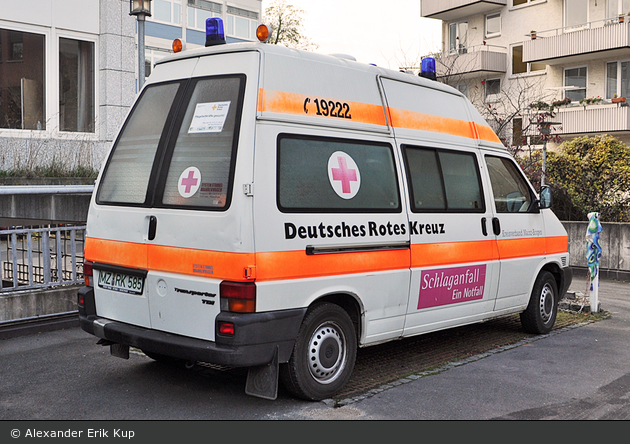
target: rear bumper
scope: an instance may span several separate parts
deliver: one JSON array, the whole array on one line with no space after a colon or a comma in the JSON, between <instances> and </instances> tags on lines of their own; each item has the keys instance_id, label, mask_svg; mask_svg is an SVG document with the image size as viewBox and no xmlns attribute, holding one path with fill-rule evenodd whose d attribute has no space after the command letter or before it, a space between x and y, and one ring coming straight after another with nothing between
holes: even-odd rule
<instances>
[{"instance_id":1,"label":"rear bumper","mask_svg":"<svg viewBox=\"0 0 630 444\"><path fill-rule=\"evenodd\" d=\"M279 362L287 362L290 357L306 308L260 313L243 314L223 312L218 315L215 322L215 332L219 322L232 322L236 328L234 336L222 336L217 334L214 342L136 326L99 317L95 309L93 288L84 287L79 290L80 296L85 302L79 306L79 318L81 328L88 333L105 340L180 359L198 361L234 367L247 367L266 364L272 360L277 346Z\"/></svg>"}]
</instances>

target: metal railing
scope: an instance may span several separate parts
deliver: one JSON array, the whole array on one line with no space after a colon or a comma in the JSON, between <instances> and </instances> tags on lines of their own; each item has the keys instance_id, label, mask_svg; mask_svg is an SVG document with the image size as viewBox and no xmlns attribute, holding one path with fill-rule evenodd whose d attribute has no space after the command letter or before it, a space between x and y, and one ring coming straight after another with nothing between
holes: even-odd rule
<instances>
[{"instance_id":1,"label":"metal railing","mask_svg":"<svg viewBox=\"0 0 630 444\"><path fill-rule=\"evenodd\" d=\"M85 232L85 225L76 226L36 227L26 228L22 227L0 230L0 257L2 277L0 281L0 293L19 290L50 288L57 286L77 284L83 281L83 251Z\"/></svg>"}]
</instances>

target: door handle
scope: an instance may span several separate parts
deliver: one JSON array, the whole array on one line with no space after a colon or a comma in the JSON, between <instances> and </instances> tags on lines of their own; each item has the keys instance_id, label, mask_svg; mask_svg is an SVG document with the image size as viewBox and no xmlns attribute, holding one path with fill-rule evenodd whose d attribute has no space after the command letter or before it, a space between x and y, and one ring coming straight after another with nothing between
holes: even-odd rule
<instances>
[{"instance_id":1,"label":"door handle","mask_svg":"<svg viewBox=\"0 0 630 444\"><path fill-rule=\"evenodd\" d=\"M487 231L486 222L486 218L484 217L482 218L481 219L481 225L482 233L485 237L486 236L488 235Z\"/></svg>"},{"instance_id":2,"label":"door handle","mask_svg":"<svg viewBox=\"0 0 630 444\"><path fill-rule=\"evenodd\" d=\"M149 225L148 238L149 240L153 240L155 238L157 225L157 218L154 216L150 216L149 221Z\"/></svg>"},{"instance_id":3,"label":"door handle","mask_svg":"<svg viewBox=\"0 0 630 444\"><path fill-rule=\"evenodd\" d=\"M492 220L492 225L494 234L498 236L500 235L501 231L500 226L500 222L498 218L494 217Z\"/></svg>"}]
</instances>

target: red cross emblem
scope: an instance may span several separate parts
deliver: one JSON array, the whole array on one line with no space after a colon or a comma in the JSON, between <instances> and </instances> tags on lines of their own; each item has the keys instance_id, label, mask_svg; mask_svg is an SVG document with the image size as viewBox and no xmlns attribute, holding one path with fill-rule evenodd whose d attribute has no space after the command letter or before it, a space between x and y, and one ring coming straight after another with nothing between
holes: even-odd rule
<instances>
[{"instance_id":1,"label":"red cross emblem","mask_svg":"<svg viewBox=\"0 0 630 444\"><path fill-rule=\"evenodd\" d=\"M331 185L337 194L344 199L350 199L354 197L358 191L360 186L360 175L358 167L352 158L344 152L338 151L331 155L328 162L328 172Z\"/></svg>"},{"instance_id":2,"label":"red cross emblem","mask_svg":"<svg viewBox=\"0 0 630 444\"><path fill-rule=\"evenodd\" d=\"M189 198L195 194L199 188L201 184L201 174L199 170L195 167L189 167L182 172L179 178L178 183L178 190L180 195L185 198Z\"/></svg>"}]
</instances>

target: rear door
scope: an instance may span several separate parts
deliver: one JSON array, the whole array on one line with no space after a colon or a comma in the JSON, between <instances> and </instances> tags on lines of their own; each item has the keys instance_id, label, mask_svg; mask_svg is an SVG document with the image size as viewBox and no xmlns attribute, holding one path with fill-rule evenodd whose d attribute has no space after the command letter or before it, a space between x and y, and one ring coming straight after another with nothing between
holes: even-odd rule
<instances>
[{"instance_id":1,"label":"rear door","mask_svg":"<svg viewBox=\"0 0 630 444\"><path fill-rule=\"evenodd\" d=\"M214 340L214 319L219 310L219 285L222 280L243 280L243 264L251 265L253 254L251 203L242 193L234 193L235 184L253 180L251 160L253 129L242 131L244 102L250 100L253 112L256 96L258 53L220 55L185 61L163 68L175 72L190 68L190 78L147 85L124 126L102 174L88 221L88 240L85 257L94 261L97 272L95 289L97 312L100 316L159 330ZM132 292L114 285L104 285L102 277L108 272L121 276L131 276L143 282L142 289ZM242 158L243 168L237 169L237 158ZM247 123L253 127L254 112ZM239 142L247 148L239 151Z\"/></svg>"}]
</instances>

